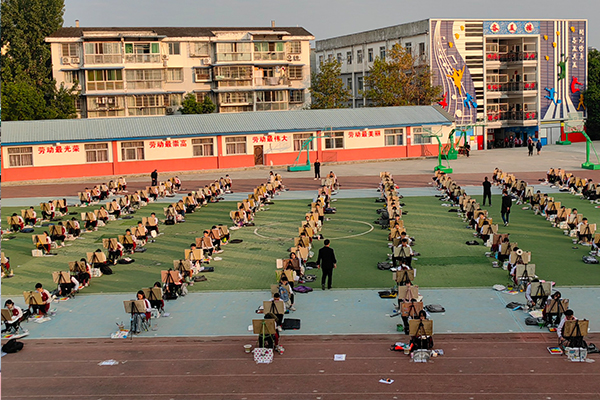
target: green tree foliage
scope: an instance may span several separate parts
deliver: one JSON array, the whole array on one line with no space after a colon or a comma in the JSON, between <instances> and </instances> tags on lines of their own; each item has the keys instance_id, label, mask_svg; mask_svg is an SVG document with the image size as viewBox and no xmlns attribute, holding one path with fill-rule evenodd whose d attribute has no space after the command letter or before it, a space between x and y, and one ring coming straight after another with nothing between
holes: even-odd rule
<instances>
[{"instance_id":1,"label":"green tree foliage","mask_svg":"<svg viewBox=\"0 0 600 400\"><path fill-rule=\"evenodd\" d=\"M351 92L344 84L340 76L341 70L341 64L335 59L320 63L320 72L311 74L311 86L310 90L312 103L311 104L311 109L321 109L344 108L348 107L347 103L351 98Z\"/></svg>"},{"instance_id":2,"label":"green tree foliage","mask_svg":"<svg viewBox=\"0 0 600 400\"><path fill-rule=\"evenodd\" d=\"M588 55L588 86L584 93L584 101L587 111L586 130L591 139L600 139L600 52L594 48Z\"/></svg>"},{"instance_id":3,"label":"green tree foliage","mask_svg":"<svg viewBox=\"0 0 600 400\"><path fill-rule=\"evenodd\" d=\"M203 102L198 102L194 93L189 93L183 98L182 107L178 110L183 114L205 114L212 113L216 110L216 106L210 98L209 96L205 96Z\"/></svg>"},{"instance_id":4,"label":"green tree foliage","mask_svg":"<svg viewBox=\"0 0 600 400\"><path fill-rule=\"evenodd\" d=\"M388 59L376 58L368 74L364 77L365 89L362 94L372 101L373 105L378 107L389 106L424 105L429 105L440 100L441 88L431 85L431 74L429 67L405 48L399 45L394 45L388 54Z\"/></svg>"},{"instance_id":5,"label":"green tree foliage","mask_svg":"<svg viewBox=\"0 0 600 400\"><path fill-rule=\"evenodd\" d=\"M3 120L18 120L60 118L71 118L75 116L74 102L76 97L75 88L57 88L56 83L52 76L51 47L44 39L63 26L64 0L2 0L0 21L1 25L2 62L2 96Z\"/></svg>"}]
</instances>

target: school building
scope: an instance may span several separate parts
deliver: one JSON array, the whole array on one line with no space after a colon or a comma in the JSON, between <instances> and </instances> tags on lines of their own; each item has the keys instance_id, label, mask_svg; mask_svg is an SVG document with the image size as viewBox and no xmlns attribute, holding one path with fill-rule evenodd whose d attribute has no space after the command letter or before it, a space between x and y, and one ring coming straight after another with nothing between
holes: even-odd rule
<instances>
[{"instance_id":1,"label":"school building","mask_svg":"<svg viewBox=\"0 0 600 400\"><path fill-rule=\"evenodd\" d=\"M469 134L478 149L502 147L505 138L512 136L524 139L528 136L539 138L543 144L552 144L561 139L561 122L570 119L582 119L586 114L582 93L587 87L588 45L587 41L588 23L586 19L428 19L316 41L315 46L316 69L326 59L336 59L342 64L341 77L353 95L350 107L366 107L370 101L362 96L364 78L377 57L385 60L392 45L399 44L412 51L418 62L429 66L433 76L433 84L441 87L443 95L440 105L455 118L457 125L470 126ZM584 141L582 134L569 135L571 141Z\"/></svg>"},{"instance_id":2,"label":"school building","mask_svg":"<svg viewBox=\"0 0 600 400\"><path fill-rule=\"evenodd\" d=\"M311 162L317 157L324 162L337 162L431 156L438 155L438 141L430 135L437 135L445 144L454 125L453 118L439 106L410 106L374 108L288 111L173 116L169 118L161 117L141 117L3 122L2 127L2 182L28 181L137 174L147 174L156 168L162 172L170 172L252 167L258 165L286 166L294 164L304 143L310 143ZM299 163L306 163L306 151L300 155Z\"/></svg>"}]
</instances>

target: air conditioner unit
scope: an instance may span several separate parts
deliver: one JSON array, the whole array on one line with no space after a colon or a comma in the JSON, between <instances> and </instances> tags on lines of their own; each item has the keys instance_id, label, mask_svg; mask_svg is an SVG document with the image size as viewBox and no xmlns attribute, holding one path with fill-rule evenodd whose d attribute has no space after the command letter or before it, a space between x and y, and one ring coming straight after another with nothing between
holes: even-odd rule
<instances>
[{"instance_id":1,"label":"air conditioner unit","mask_svg":"<svg viewBox=\"0 0 600 400\"><path fill-rule=\"evenodd\" d=\"M200 60L202 65L210 65L211 63L211 58L209 57L207 58L201 58Z\"/></svg>"},{"instance_id":2,"label":"air conditioner unit","mask_svg":"<svg viewBox=\"0 0 600 400\"><path fill-rule=\"evenodd\" d=\"M80 62L80 58L78 57L71 57L70 62L72 64L79 64Z\"/></svg>"},{"instance_id":3,"label":"air conditioner unit","mask_svg":"<svg viewBox=\"0 0 600 400\"><path fill-rule=\"evenodd\" d=\"M168 60L169 58L169 56L167 55L162 55L162 59L164 60Z\"/></svg>"},{"instance_id":4,"label":"air conditioner unit","mask_svg":"<svg viewBox=\"0 0 600 400\"><path fill-rule=\"evenodd\" d=\"M115 102L115 98L111 97L107 98L107 103L110 104L114 104Z\"/></svg>"},{"instance_id":5,"label":"air conditioner unit","mask_svg":"<svg viewBox=\"0 0 600 400\"><path fill-rule=\"evenodd\" d=\"M64 65L68 65L70 64L70 60L72 60L68 57L62 57L61 62Z\"/></svg>"},{"instance_id":6,"label":"air conditioner unit","mask_svg":"<svg viewBox=\"0 0 600 400\"><path fill-rule=\"evenodd\" d=\"M169 115L173 115L178 111L178 107L176 106L168 106L170 107L166 107L166 114Z\"/></svg>"}]
</instances>

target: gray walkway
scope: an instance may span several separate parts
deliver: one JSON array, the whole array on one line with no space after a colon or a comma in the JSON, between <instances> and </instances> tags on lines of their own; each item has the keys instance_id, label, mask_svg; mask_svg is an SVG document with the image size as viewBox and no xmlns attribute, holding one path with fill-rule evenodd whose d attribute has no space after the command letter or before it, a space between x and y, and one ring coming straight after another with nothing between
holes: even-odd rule
<instances>
[{"instance_id":1,"label":"gray walkway","mask_svg":"<svg viewBox=\"0 0 600 400\"><path fill-rule=\"evenodd\" d=\"M296 310L287 317L302 319L302 328L297 331L286 331L284 335L383 334L396 332L396 324L403 322L400 317L390 318L396 299L380 299L376 290L336 290L326 291L316 290L311 293L296 295ZM265 291L249 292L216 292L192 293L185 297L166 303L166 310L171 316L152 321L158 330L145 332L142 336L176 337L181 336L230 336L251 335L247 329L253 319L264 317L254 312L270 295ZM540 332L539 328L524 325L526 315L521 310L511 311L504 306L511 301L524 302L524 294L509 295L486 288L472 289L421 289L425 304L442 304L447 312L432 315L435 333L489 333ZM123 301L132 299L133 295L82 295L64 302L53 303L52 308L58 312L51 320L40 324L32 322L23 324L30 332L29 338L108 338L117 328L117 322L124 322L129 327L129 316L124 312ZM600 331L597 323L600 319L600 292L597 288L561 287L563 298L569 298L578 317L592 320L590 329L595 332ZM15 298L16 303L23 306L22 298Z\"/></svg>"}]
</instances>

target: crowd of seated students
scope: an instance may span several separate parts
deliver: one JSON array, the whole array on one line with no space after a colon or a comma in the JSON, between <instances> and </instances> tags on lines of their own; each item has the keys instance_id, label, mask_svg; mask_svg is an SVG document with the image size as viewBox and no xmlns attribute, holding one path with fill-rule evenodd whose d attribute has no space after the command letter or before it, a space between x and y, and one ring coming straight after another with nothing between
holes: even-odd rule
<instances>
[{"instance_id":1,"label":"crowd of seated students","mask_svg":"<svg viewBox=\"0 0 600 400\"><path fill-rule=\"evenodd\" d=\"M571 173L567 173L564 169L558 168L551 168L547 171L545 184L549 184L552 187L558 187L560 191L569 192L574 195L581 196L585 199L599 203L597 201L600 197L600 186L596 185L591 178L586 178L578 177Z\"/></svg>"},{"instance_id":2,"label":"crowd of seated students","mask_svg":"<svg viewBox=\"0 0 600 400\"><path fill-rule=\"evenodd\" d=\"M403 211L401 202L402 196L398 191L398 186L390 172L381 172L379 185L380 197L379 202L384 202L387 206L379 211L382 220L381 225L389 229L388 240L388 245L391 249L393 279L398 293L398 299L396 310L403 320L404 334L409 335L410 319L418 320L427 319L427 315L423 308L422 297L418 292L418 286L413 286L412 281L416 274L412 261L415 254L412 247L416 241L407 234L407 229L402 218ZM410 351L420 349L432 350L433 346L433 340L431 335L425 335L419 328L417 334L410 338Z\"/></svg>"},{"instance_id":3,"label":"crowd of seated students","mask_svg":"<svg viewBox=\"0 0 600 400\"><path fill-rule=\"evenodd\" d=\"M238 203L236 209L230 212L230 217L232 221L232 225L231 229L235 230L247 226L254 226L254 217L257 212L263 210L266 204L272 204L272 200L280 191L285 190L283 185L281 176L279 174L275 175L271 170L269 177L269 182L265 184L262 184L253 189L253 193L248 195L248 198Z\"/></svg>"},{"instance_id":4,"label":"crowd of seated students","mask_svg":"<svg viewBox=\"0 0 600 400\"><path fill-rule=\"evenodd\" d=\"M563 338L563 328L566 321L575 320L573 311L569 309L568 299L563 299L560 291L553 291L552 284L544 283L538 276L534 266L531 262L531 253L520 249L516 242L511 242L508 234L499 234L497 230L493 232L490 255L496 256L499 262L506 262L512 284L524 292L528 308L542 310L542 320L545 325L557 330L559 345L563 347L575 345L574 340L581 346L582 338ZM546 194L541 194L539 190L534 194L532 189L527 189L527 184L496 168L493 174L493 180L495 184L504 186L504 190L509 190L518 201L529 202L534 210L554 222L555 226L567 227L582 232L589 232L579 227L585 226L584 218L577 211L566 208ZM470 203L460 202L461 210L467 216L470 211L479 209L477 203L471 199ZM549 172L548 181L558 183L564 181L566 177L562 173L554 174L552 168ZM523 182L520 188L521 192L512 190L518 182ZM578 236L579 240L590 240L590 236L584 237ZM520 265L522 272L518 273Z\"/></svg>"}]
</instances>

